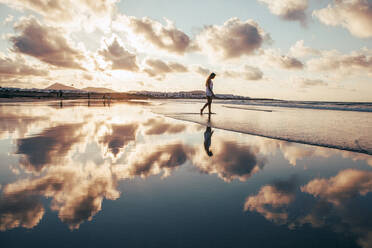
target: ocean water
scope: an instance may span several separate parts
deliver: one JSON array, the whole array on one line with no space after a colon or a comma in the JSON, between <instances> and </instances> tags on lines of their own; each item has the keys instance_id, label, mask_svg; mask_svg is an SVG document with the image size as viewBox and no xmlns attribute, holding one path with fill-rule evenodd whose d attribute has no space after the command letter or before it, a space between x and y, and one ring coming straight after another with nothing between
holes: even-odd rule
<instances>
[{"instance_id":1,"label":"ocean water","mask_svg":"<svg viewBox=\"0 0 372 248\"><path fill-rule=\"evenodd\" d=\"M291 104L290 106L267 103L264 105L254 105L245 101L240 102L236 101L217 101L213 104L212 111L217 113L211 120L214 126L221 129L278 139L282 140L352 151L369 154L372 155L372 113L366 110L371 107L370 104L365 104L356 111L353 106L348 111L337 109L324 108L320 109L312 103L310 104L302 103L307 107L294 107L299 104ZM194 122L204 125L208 122L208 115L201 116L198 114L203 102L197 101L175 101L169 100L160 102L153 109L157 113L181 120ZM359 110L363 107L363 111Z\"/></svg>"},{"instance_id":2,"label":"ocean water","mask_svg":"<svg viewBox=\"0 0 372 248\"><path fill-rule=\"evenodd\" d=\"M321 110L276 106L259 106L222 102L213 105L214 115L198 114L202 101L159 101L110 103L76 101L29 103L0 103L0 247L171 247L370 247L372 243L372 193L371 119L369 112L353 111Z\"/></svg>"},{"instance_id":3,"label":"ocean water","mask_svg":"<svg viewBox=\"0 0 372 248\"><path fill-rule=\"evenodd\" d=\"M347 111L370 112L372 112L372 102L332 102L310 101L296 101L274 100L234 100L222 101L218 100L215 102L222 103L226 103L240 105L263 106L281 107L292 108L296 108L317 109Z\"/></svg>"}]
</instances>

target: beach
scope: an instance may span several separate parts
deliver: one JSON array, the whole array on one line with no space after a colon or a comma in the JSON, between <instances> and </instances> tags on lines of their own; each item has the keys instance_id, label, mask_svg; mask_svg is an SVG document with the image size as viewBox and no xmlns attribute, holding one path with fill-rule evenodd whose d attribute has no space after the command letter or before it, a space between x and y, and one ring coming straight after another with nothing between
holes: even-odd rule
<instances>
[{"instance_id":1,"label":"beach","mask_svg":"<svg viewBox=\"0 0 372 248\"><path fill-rule=\"evenodd\" d=\"M368 221L372 216L370 209L372 205L372 119L369 104L347 106L334 103L274 103L266 101L215 101L212 106L212 115L198 113L204 101L184 99L158 99L105 102L81 100L73 101L9 102L0 103L0 240L4 247L42 246L66 247L66 239L71 246L83 245L95 247L123 245L129 247L267 247L367 247L371 245L372 226Z\"/></svg>"}]
</instances>

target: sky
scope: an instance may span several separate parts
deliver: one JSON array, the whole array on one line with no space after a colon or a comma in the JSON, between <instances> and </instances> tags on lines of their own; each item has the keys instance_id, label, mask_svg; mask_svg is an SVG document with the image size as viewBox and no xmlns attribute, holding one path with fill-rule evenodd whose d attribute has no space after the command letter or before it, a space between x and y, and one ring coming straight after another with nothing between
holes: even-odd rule
<instances>
[{"instance_id":1,"label":"sky","mask_svg":"<svg viewBox=\"0 0 372 248\"><path fill-rule=\"evenodd\" d=\"M43 88L55 83L60 83L78 88L91 87L105 87L120 91L144 90L151 91L180 91L205 90L205 78L213 71L218 75L214 80L214 91L218 94L233 94L245 96L294 100L349 101L372 101L372 0L205 0L104 0L98 1L78 0L0 0L0 87Z\"/></svg>"}]
</instances>

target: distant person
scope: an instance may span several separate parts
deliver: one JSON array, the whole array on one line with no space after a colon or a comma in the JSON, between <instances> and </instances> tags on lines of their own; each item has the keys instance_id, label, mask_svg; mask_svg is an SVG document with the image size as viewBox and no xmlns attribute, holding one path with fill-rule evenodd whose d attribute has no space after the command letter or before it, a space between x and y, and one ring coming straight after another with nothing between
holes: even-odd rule
<instances>
[{"instance_id":1,"label":"distant person","mask_svg":"<svg viewBox=\"0 0 372 248\"><path fill-rule=\"evenodd\" d=\"M211 126L209 120L206 128L206 129L204 133L204 148L206 152L209 157L213 156L213 154L211 150L210 151L211 142L211 138L213 134L214 131L212 131Z\"/></svg>"},{"instance_id":2,"label":"distant person","mask_svg":"<svg viewBox=\"0 0 372 248\"><path fill-rule=\"evenodd\" d=\"M203 110L208 106L209 114L211 114L211 111L212 97L216 97L213 91L213 83L212 79L214 79L216 75L216 74L212 72L208 77L206 81L206 94L207 102L200 110L200 114L203 114Z\"/></svg>"}]
</instances>

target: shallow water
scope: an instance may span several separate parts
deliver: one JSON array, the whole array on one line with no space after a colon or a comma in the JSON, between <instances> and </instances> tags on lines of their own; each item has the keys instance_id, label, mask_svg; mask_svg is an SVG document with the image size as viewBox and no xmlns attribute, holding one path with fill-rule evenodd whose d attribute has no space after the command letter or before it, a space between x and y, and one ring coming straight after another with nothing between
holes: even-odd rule
<instances>
[{"instance_id":1,"label":"shallow water","mask_svg":"<svg viewBox=\"0 0 372 248\"><path fill-rule=\"evenodd\" d=\"M372 155L372 113L368 112L302 108L270 106L248 106L245 103L241 104L222 101L213 104L212 112L216 112L211 121L216 128L282 140L333 148L364 153ZM195 101L194 102L166 100L168 101L158 101L158 106L153 107L155 112L161 114L180 120L189 121L205 125L208 121L208 114L200 116L199 110L203 103Z\"/></svg>"},{"instance_id":2,"label":"shallow water","mask_svg":"<svg viewBox=\"0 0 372 248\"><path fill-rule=\"evenodd\" d=\"M372 243L372 193L372 156L365 153L322 147L296 143L247 134L231 128L234 132L216 128L216 126L234 124L271 134L273 133L311 137L316 132L316 139L343 143L356 127L348 127L349 111L331 115L332 119L345 120L329 129L324 113L299 113L304 121L313 118L319 122L314 126L306 123L301 129L297 111L280 108L256 107L260 110L272 110L272 112L227 108L223 104L214 106L215 115L208 121L208 116L194 114L200 103L179 101L144 103L140 102L107 104L70 101L64 102L5 104L0 105L0 247L74 247L78 246L97 247L107 246L144 247L370 247ZM359 136L359 144L368 150L371 139ZM357 115L361 120L359 130L370 122ZM285 128L277 130L282 120L286 120Z\"/></svg>"}]
</instances>

